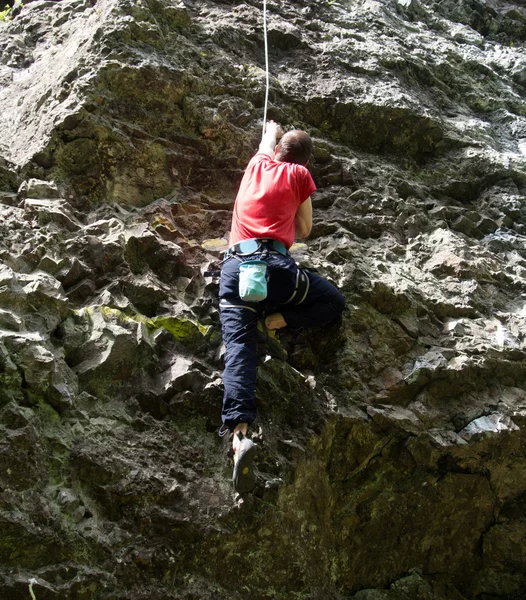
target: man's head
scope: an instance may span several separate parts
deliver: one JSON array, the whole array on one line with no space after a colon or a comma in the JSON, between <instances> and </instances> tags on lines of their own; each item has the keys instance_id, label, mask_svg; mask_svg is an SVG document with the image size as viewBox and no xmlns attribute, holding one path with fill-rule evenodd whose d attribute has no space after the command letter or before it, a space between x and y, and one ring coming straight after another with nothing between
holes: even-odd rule
<instances>
[{"instance_id":1,"label":"man's head","mask_svg":"<svg viewBox=\"0 0 526 600\"><path fill-rule=\"evenodd\" d=\"M302 130L293 130L284 134L275 149L275 158L277 161L293 163L302 165L306 165L311 157L313 146L310 136Z\"/></svg>"}]
</instances>

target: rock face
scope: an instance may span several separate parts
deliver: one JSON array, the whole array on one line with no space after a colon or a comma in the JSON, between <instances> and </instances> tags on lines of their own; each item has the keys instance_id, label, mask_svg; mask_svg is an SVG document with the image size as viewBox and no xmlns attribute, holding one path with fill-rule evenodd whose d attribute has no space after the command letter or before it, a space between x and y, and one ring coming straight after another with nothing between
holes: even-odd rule
<instances>
[{"instance_id":1,"label":"rock face","mask_svg":"<svg viewBox=\"0 0 526 600\"><path fill-rule=\"evenodd\" d=\"M288 361L262 356L258 372L258 485L252 496L236 500L230 487L231 459L219 436L222 364L216 281L203 274L218 265L229 229L231 209L243 168L260 141L265 85L262 3L249 0L40 0L19 6L0 26L0 583L2 599L129 600L235 599L270 600L501 600L524 597L526 585L526 291L526 8L499 0L328 0L267 3L271 80L269 117L307 130L314 138L315 221L311 238L296 250L298 261L331 278L345 294L349 305L342 322L320 331L282 334Z\"/></svg>"}]
</instances>

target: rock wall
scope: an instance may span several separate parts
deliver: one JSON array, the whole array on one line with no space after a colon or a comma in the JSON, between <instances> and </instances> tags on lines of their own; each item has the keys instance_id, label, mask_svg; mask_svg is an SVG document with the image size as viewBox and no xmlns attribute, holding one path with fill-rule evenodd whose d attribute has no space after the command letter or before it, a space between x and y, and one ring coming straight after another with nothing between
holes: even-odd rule
<instances>
[{"instance_id":1,"label":"rock wall","mask_svg":"<svg viewBox=\"0 0 526 600\"><path fill-rule=\"evenodd\" d=\"M268 28L271 74L269 118L309 131L316 143L312 172L318 187L312 236L295 250L298 262L317 269L341 287L349 303L342 322L320 331L281 335L289 359L274 358L262 346L257 391L260 415L252 433L259 444L257 488L252 496L235 499L231 487L231 457L219 437L222 364L216 281L203 274L217 266L226 243L233 201L244 167L260 140L265 86L262 3L250 0L38 0L17 8L0 26L0 583L4 600L176 600L235 599L270 600L498 600L526 598L526 450L526 205L526 10L522 4L493 0L339 0L268 2Z\"/></svg>"}]
</instances>

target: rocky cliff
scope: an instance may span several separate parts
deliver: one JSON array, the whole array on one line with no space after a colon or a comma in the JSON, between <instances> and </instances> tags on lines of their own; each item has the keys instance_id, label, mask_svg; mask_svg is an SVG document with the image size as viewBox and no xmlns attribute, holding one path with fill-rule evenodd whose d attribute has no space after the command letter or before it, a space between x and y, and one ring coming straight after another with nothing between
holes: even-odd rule
<instances>
[{"instance_id":1,"label":"rocky cliff","mask_svg":"<svg viewBox=\"0 0 526 600\"><path fill-rule=\"evenodd\" d=\"M231 459L219 436L222 364L216 281L203 275L221 260L237 185L261 134L265 85L262 3L255 0L38 0L18 7L0 23L0 576L2 600L241 600L497 600L526 598L526 202L526 8L503 0L336 0L268 2L268 27L271 80L269 118L309 131L315 142L315 224L307 244L296 248L297 260L333 280L345 294L349 305L342 322L321 331L282 335L289 360L268 357L262 347L258 379L258 484L253 496L235 499L230 483Z\"/></svg>"}]
</instances>

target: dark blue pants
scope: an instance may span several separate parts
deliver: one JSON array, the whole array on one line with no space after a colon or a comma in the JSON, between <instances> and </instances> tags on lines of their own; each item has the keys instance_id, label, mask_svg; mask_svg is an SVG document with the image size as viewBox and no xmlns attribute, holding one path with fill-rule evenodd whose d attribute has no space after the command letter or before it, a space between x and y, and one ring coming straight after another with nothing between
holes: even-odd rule
<instances>
[{"instance_id":1,"label":"dark blue pants","mask_svg":"<svg viewBox=\"0 0 526 600\"><path fill-rule=\"evenodd\" d=\"M293 294L296 283L298 267L293 259L279 254L271 254L265 259L268 265L268 296L265 301L257 303L242 301L238 292L240 260L234 257L228 258L222 267L219 296L223 339L226 348L223 378L224 392L222 417L223 423L232 430L238 423L252 423L256 416L255 390L256 380L257 323L259 318L270 311L282 313L289 328L296 329L327 324L340 316L345 306L345 299L338 289L319 275L307 271L309 286L307 295L301 304L284 304ZM259 254L240 258L246 260L259 259Z\"/></svg>"}]
</instances>

